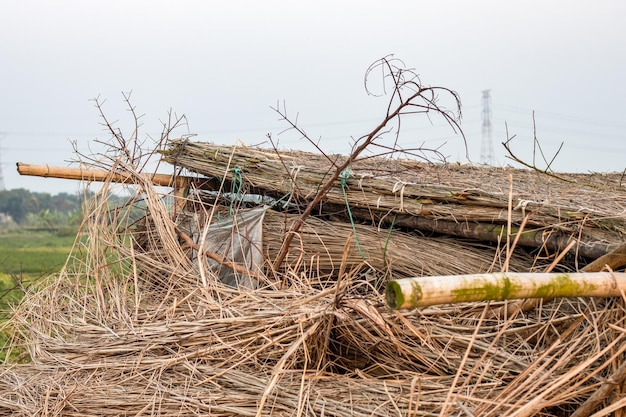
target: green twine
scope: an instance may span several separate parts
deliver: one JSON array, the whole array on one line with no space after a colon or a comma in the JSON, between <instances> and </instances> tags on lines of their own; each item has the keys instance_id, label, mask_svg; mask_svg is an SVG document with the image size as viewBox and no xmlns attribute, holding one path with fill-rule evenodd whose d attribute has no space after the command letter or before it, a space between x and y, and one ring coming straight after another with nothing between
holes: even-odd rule
<instances>
[{"instance_id":1,"label":"green twine","mask_svg":"<svg viewBox=\"0 0 626 417\"><path fill-rule=\"evenodd\" d=\"M231 188L231 200L229 210L229 215L231 216L233 215L234 203L235 200L239 200L243 187L243 181L242 172L241 168L233 168L233 178Z\"/></svg>"},{"instance_id":2,"label":"green twine","mask_svg":"<svg viewBox=\"0 0 626 417\"><path fill-rule=\"evenodd\" d=\"M352 173L351 169L348 167L340 173L339 178L341 181L341 185L344 196L345 201L349 218L353 231L357 248L360 255L363 260L365 259L358 237L355 224L353 218L350 207L346 190L347 188L347 180L351 177Z\"/></svg>"},{"instance_id":3,"label":"green twine","mask_svg":"<svg viewBox=\"0 0 626 417\"><path fill-rule=\"evenodd\" d=\"M388 246L395 223L397 216L398 215L394 215L393 219L388 231L385 242L383 253L383 258L386 264L386 259Z\"/></svg>"}]
</instances>

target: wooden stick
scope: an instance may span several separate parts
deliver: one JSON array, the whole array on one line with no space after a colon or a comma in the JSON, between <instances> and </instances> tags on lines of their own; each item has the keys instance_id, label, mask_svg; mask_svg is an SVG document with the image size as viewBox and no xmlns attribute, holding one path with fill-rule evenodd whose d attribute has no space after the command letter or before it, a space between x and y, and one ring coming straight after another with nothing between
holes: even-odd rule
<instances>
[{"instance_id":1,"label":"wooden stick","mask_svg":"<svg viewBox=\"0 0 626 417\"><path fill-rule=\"evenodd\" d=\"M571 416L574 417L588 417L607 397L623 383L626 378L626 362L623 362L609 377L602 382L600 386Z\"/></svg>"},{"instance_id":2,"label":"wooden stick","mask_svg":"<svg viewBox=\"0 0 626 417\"><path fill-rule=\"evenodd\" d=\"M623 244L611 252L596 259L581 269L584 272L599 272L608 267L608 271L613 270L626 265L626 244Z\"/></svg>"},{"instance_id":3,"label":"wooden stick","mask_svg":"<svg viewBox=\"0 0 626 417\"><path fill-rule=\"evenodd\" d=\"M505 300L525 298L588 297L619 297L626 288L626 273L601 272L595 273L512 273L501 273L408 278L390 281L386 288L386 300L391 309L411 309L432 305L495 300Z\"/></svg>"},{"instance_id":4,"label":"wooden stick","mask_svg":"<svg viewBox=\"0 0 626 417\"><path fill-rule=\"evenodd\" d=\"M17 162L17 170L20 175L45 177L66 179L103 182L108 180L119 183L130 183L134 182L133 177L126 173L118 173L102 170L67 167L61 167L45 165L36 165ZM154 185L181 188L187 186L190 180L195 178L180 176L174 176L166 174L158 174L144 174L151 180Z\"/></svg>"}]
</instances>

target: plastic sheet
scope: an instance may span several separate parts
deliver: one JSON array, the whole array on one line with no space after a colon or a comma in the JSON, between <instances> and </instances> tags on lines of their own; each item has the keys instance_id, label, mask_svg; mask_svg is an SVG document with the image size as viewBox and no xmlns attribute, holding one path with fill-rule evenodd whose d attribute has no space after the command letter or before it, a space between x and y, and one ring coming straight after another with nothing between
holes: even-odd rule
<instances>
[{"instance_id":1,"label":"plastic sheet","mask_svg":"<svg viewBox=\"0 0 626 417\"><path fill-rule=\"evenodd\" d=\"M200 233L193 234L194 241L199 242L202 236L206 236L202 245L203 249L217 254L225 259L245 268L254 274L262 274L263 256L263 220L268 207L262 207L249 210L240 210L230 218L216 222L210 225L206 234ZM207 261L209 269L218 276L221 282L236 288L256 289L259 282L248 274L239 272L210 258Z\"/></svg>"}]
</instances>

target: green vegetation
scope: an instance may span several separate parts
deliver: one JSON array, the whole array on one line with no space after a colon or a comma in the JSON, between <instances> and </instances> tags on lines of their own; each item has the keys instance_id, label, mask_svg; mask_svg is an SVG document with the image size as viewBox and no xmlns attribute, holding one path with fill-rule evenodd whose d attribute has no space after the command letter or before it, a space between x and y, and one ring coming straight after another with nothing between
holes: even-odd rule
<instances>
[{"instance_id":1,"label":"green vegetation","mask_svg":"<svg viewBox=\"0 0 626 417\"><path fill-rule=\"evenodd\" d=\"M9 303L15 303L24 295L20 286L26 286L31 282L59 271L67 259L75 240L82 217L83 196L64 193L53 195L45 193L34 193L24 189L0 190L0 324L6 317Z\"/></svg>"},{"instance_id":2,"label":"green vegetation","mask_svg":"<svg viewBox=\"0 0 626 417\"><path fill-rule=\"evenodd\" d=\"M25 189L16 189L12 190L4 190L0 191L0 213L7 217L4 218L4 223L9 223L8 219L13 223L20 226L39 227L46 227L53 228L70 224L75 224L80 221L83 196L64 193L60 193L56 195L52 195L45 193L37 193L31 192Z\"/></svg>"},{"instance_id":3,"label":"green vegetation","mask_svg":"<svg viewBox=\"0 0 626 417\"><path fill-rule=\"evenodd\" d=\"M0 324L5 321L11 305L17 303L23 295L22 287L26 287L31 283L59 271L65 262L70 252L76 236L60 235L56 232L41 231L35 232L22 230L0 231ZM0 362L4 360L6 352L2 347L7 343L7 337L4 332L0 332Z\"/></svg>"},{"instance_id":4,"label":"green vegetation","mask_svg":"<svg viewBox=\"0 0 626 417\"><path fill-rule=\"evenodd\" d=\"M35 193L22 189L0 191L0 363L5 359L7 352L1 347L6 346L8 340L6 330L1 327L6 321L10 306L18 303L24 294L23 290L34 282L59 272L65 263L73 247L83 215L83 203L85 196L80 195L60 194L53 196L43 193ZM131 219L144 215L145 202L139 201L129 204L127 198L110 195L107 202L110 206L112 217L127 213ZM13 352L10 360L14 360L17 353Z\"/></svg>"},{"instance_id":5,"label":"green vegetation","mask_svg":"<svg viewBox=\"0 0 626 417\"><path fill-rule=\"evenodd\" d=\"M33 278L58 271L65 261L74 242L75 236L68 236L44 231L36 232L23 232L16 232L0 233L0 271L9 274L21 274Z\"/></svg>"},{"instance_id":6,"label":"green vegetation","mask_svg":"<svg viewBox=\"0 0 626 417\"><path fill-rule=\"evenodd\" d=\"M23 294L20 290L16 289L16 280L10 274L0 273L0 326L5 323L9 311L9 307L17 303ZM0 363L5 361L7 358L7 351L6 347L10 339L9 330L2 327L0 327ZM15 361L17 359L18 352L14 351L11 356L11 360Z\"/></svg>"}]
</instances>

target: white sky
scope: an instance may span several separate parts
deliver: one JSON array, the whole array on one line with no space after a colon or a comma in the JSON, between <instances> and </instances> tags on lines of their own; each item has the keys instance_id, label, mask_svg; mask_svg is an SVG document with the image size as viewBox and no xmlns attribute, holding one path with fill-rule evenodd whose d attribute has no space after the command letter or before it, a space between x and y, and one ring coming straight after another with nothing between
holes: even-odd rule
<instances>
[{"instance_id":1,"label":"white sky","mask_svg":"<svg viewBox=\"0 0 626 417\"><path fill-rule=\"evenodd\" d=\"M189 133L197 133L196 139L232 145L237 139L249 144L262 143L269 132L286 148L311 149L297 134L279 134L286 127L269 107L284 99L292 116L299 114L300 125L329 152L348 152L352 140L370 131L384 115L386 100L366 95L363 86L364 71L375 60L392 53L418 72L423 83L448 87L461 94L464 128L472 161L480 161L481 135L481 90L491 89L493 144L498 165L510 164L502 146L506 123L520 157L532 158L532 113L534 109L539 140L547 154L553 154L562 141L566 142L553 167L561 171L624 171L626 75L626 3L620 0L586 1L387 1L183 1L55 1L7 0L2 3L0 20L0 161L6 188L25 188L45 192L76 191L79 185L69 181L18 176L15 170L16 161L62 165L74 157L70 140L75 140L82 151L99 150L93 139L108 140L92 101L97 96L106 101L105 111L128 135L132 126L121 92L132 91L132 102L143 117L143 134L157 137L169 110L187 116ZM406 124L401 137L401 146L440 146L451 161L463 160L462 140L435 118L431 125L418 117Z\"/></svg>"}]
</instances>

